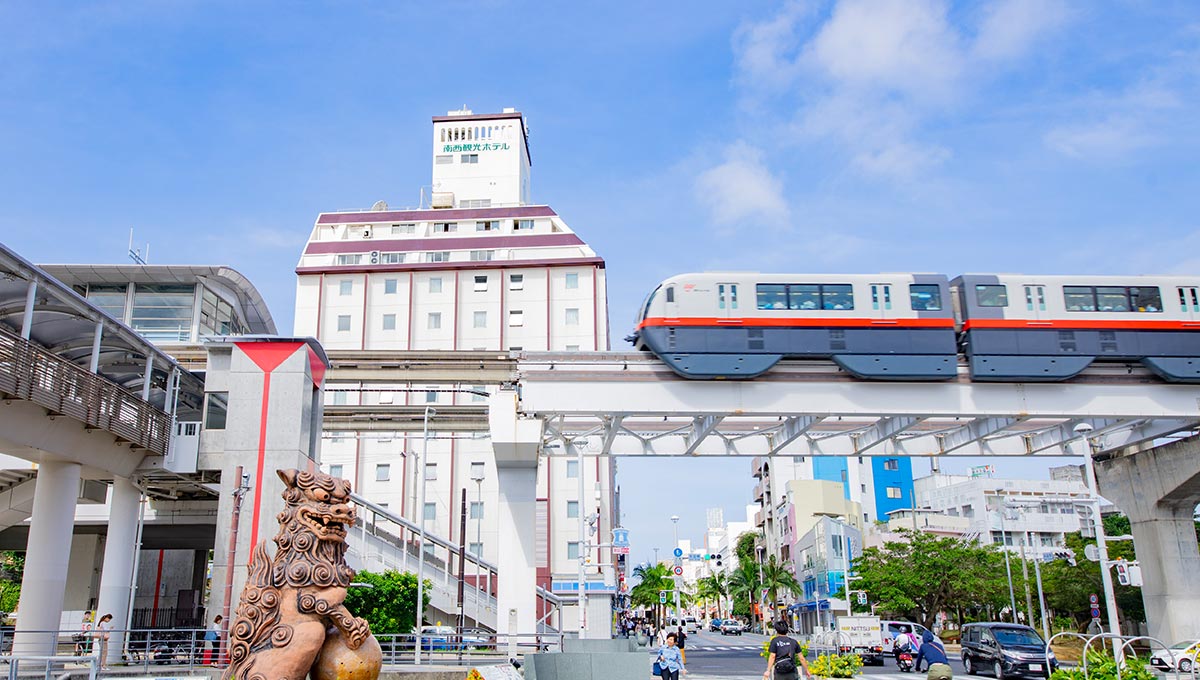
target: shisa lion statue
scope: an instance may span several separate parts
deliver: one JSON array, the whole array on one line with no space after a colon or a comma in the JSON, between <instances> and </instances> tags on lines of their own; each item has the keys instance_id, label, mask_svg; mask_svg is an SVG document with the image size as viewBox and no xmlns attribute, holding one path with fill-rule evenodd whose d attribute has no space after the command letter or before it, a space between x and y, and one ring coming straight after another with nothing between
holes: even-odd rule
<instances>
[{"instance_id":1,"label":"shisa lion statue","mask_svg":"<svg viewBox=\"0 0 1200 680\"><path fill-rule=\"evenodd\" d=\"M255 547L246 582L229 635L230 664L223 675L223 680L302 680L311 674L312 680L377 680L382 665L381 649L364 619L353 616L343 604L355 572L345 562L347 528L355 522L355 511L349 504L350 482L319 472L277 471L284 484L285 509L277 516L281 527L274 539L278 549L272 560L264 540Z\"/></svg>"}]
</instances>

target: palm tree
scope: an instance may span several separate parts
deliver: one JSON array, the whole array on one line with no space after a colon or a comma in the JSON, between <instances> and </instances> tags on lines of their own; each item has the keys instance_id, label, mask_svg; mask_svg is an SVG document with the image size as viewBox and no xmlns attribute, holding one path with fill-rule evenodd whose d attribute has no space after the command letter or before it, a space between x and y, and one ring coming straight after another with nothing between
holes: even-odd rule
<instances>
[{"instance_id":1,"label":"palm tree","mask_svg":"<svg viewBox=\"0 0 1200 680\"><path fill-rule=\"evenodd\" d=\"M718 571L712 575L699 579L697 583L696 596L707 600L711 598L717 602L718 614L717 618L723 618L723 598L728 597L729 593L728 582L726 573L722 571Z\"/></svg>"},{"instance_id":2,"label":"palm tree","mask_svg":"<svg viewBox=\"0 0 1200 680\"><path fill-rule=\"evenodd\" d=\"M802 586L788 567L790 563L778 564L773 554L762 567L762 588L767 589L773 610L778 601L780 591L786 591L796 595L802 592Z\"/></svg>"},{"instance_id":3,"label":"palm tree","mask_svg":"<svg viewBox=\"0 0 1200 680\"><path fill-rule=\"evenodd\" d=\"M660 563L652 565L640 565L635 568L633 573L640 579L639 583L630 590L630 599L632 604L649 608L653 611L656 624L661 621L659 595L659 591L673 591L674 583L670 575L670 569L666 564Z\"/></svg>"},{"instance_id":4,"label":"palm tree","mask_svg":"<svg viewBox=\"0 0 1200 680\"><path fill-rule=\"evenodd\" d=\"M754 601L759 582L759 575L756 565L744 561L730 573L727 582L727 590L730 597L735 600L745 600L750 606Z\"/></svg>"}]
</instances>

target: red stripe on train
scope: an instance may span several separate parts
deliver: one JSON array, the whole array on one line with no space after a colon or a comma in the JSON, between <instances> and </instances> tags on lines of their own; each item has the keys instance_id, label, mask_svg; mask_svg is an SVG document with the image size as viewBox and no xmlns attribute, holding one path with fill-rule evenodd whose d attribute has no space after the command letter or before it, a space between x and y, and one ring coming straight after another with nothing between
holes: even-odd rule
<instances>
[{"instance_id":1,"label":"red stripe on train","mask_svg":"<svg viewBox=\"0 0 1200 680\"><path fill-rule=\"evenodd\" d=\"M652 317L642 320L636 328L671 326L702 327L806 327L911 328L943 328L950 329L954 327L954 320L946 318L916 319L836 318L789 317L785 318L762 318L686 317L674 318L662 317Z\"/></svg>"},{"instance_id":2,"label":"red stripe on train","mask_svg":"<svg viewBox=\"0 0 1200 680\"><path fill-rule=\"evenodd\" d=\"M971 319L964 322L963 326L964 330L979 329L1033 329L1096 330L1200 330L1200 321L1162 320L1102 320L1066 319L1044 320L1018 319Z\"/></svg>"}]
</instances>

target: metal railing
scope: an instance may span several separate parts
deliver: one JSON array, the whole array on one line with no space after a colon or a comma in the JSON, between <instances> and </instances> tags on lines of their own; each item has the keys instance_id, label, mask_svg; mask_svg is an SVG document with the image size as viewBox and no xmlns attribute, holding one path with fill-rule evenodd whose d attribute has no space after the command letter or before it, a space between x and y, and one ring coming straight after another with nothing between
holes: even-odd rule
<instances>
[{"instance_id":1,"label":"metal railing","mask_svg":"<svg viewBox=\"0 0 1200 680\"><path fill-rule=\"evenodd\" d=\"M50 680L55 670L60 668L65 672L60 675L55 673L55 677L67 677L73 669L81 664L86 664L89 680L96 680L100 667L100 659L96 656L87 656L83 657L65 656L0 655L0 664L8 664L7 680L16 680L22 675L20 667L22 663L40 666L43 673L44 680ZM32 674L26 670L23 677L28 677Z\"/></svg>"},{"instance_id":2,"label":"metal railing","mask_svg":"<svg viewBox=\"0 0 1200 680\"><path fill-rule=\"evenodd\" d=\"M522 659L526 654L539 653L562 652L564 634L557 633L509 635L470 629L456 630L440 634L426 630L421 635L421 663L431 665L473 665L502 663L514 659ZM415 661L415 635L387 634L376 636L382 650L384 666L412 665Z\"/></svg>"},{"instance_id":3,"label":"metal railing","mask_svg":"<svg viewBox=\"0 0 1200 680\"><path fill-rule=\"evenodd\" d=\"M117 644L124 634L124 646L120 656L125 667L142 667L148 674L152 666L186 666L191 672L198 666L216 662L216 643L204 640L206 630L202 628L150 629L133 628L128 630L116 629L109 630L109 644ZM99 666L105 665L100 657L102 641L98 631L62 630L21 631L16 633L10 629L0 629L0 651L20 661L53 659L62 664L75 659L77 663L88 663L91 658ZM39 646L44 656L31 656L21 653L20 647L27 644ZM17 654L13 654L14 637L17 643ZM0 657L1 662L8 657Z\"/></svg>"},{"instance_id":4,"label":"metal railing","mask_svg":"<svg viewBox=\"0 0 1200 680\"><path fill-rule=\"evenodd\" d=\"M6 329L0 328L0 393L35 403L57 414L67 415L95 428L109 432L121 439L158 454L165 454L170 440L171 420L169 415L116 384L73 363L44 350Z\"/></svg>"}]
</instances>

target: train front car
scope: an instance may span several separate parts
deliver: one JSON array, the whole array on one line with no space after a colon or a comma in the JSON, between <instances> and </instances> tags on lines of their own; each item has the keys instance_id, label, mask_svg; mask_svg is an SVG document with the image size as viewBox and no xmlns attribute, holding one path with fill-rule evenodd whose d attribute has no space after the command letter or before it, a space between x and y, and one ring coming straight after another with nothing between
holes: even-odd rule
<instances>
[{"instance_id":1,"label":"train front car","mask_svg":"<svg viewBox=\"0 0 1200 680\"><path fill-rule=\"evenodd\" d=\"M950 379L956 375L956 341L947 277L933 274L837 275L717 273L692 273L668 278L648 297L641 310L635 333L629 338L638 349L650 350L681 376L693 379L747 379L764 374L783 358L828 359L855 376L863 379L921 381Z\"/></svg>"},{"instance_id":2,"label":"train front car","mask_svg":"<svg viewBox=\"0 0 1200 680\"><path fill-rule=\"evenodd\" d=\"M1095 361L1139 362L1168 382L1200 383L1200 280L1186 277L965 275L952 281L962 312L964 349L974 381L1064 381L1076 376Z\"/></svg>"}]
</instances>

